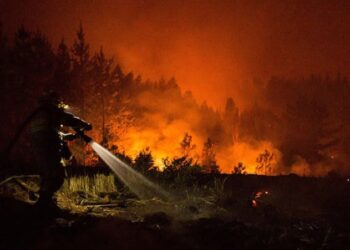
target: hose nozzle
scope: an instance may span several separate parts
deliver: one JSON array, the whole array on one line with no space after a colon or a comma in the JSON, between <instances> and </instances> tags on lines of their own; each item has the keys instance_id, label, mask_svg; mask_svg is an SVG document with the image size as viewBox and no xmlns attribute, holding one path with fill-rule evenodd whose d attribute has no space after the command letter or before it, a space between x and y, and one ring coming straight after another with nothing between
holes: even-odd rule
<instances>
[{"instance_id":1,"label":"hose nozzle","mask_svg":"<svg viewBox=\"0 0 350 250\"><path fill-rule=\"evenodd\" d=\"M92 138L86 135L84 134L86 133L84 133L86 129L84 128L81 129L76 131L76 135L75 133L76 138L81 138L84 142L89 143L92 141Z\"/></svg>"}]
</instances>

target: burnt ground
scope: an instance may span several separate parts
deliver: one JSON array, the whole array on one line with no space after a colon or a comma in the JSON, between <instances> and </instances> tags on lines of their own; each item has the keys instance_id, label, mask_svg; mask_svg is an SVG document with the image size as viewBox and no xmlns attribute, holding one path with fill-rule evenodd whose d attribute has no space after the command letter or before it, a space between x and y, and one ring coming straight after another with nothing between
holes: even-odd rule
<instances>
[{"instance_id":1,"label":"burnt ground","mask_svg":"<svg viewBox=\"0 0 350 250\"><path fill-rule=\"evenodd\" d=\"M266 177L262 176L217 176L213 179L205 175L195 185L188 189L171 186L172 198L166 201L155 198L147 199L138 199L127 191L101 194L97 198L83 193L68 194L62 191L58 195L58 204L61 209L59 214L47 213L36 209L32 204L36 194L29 191L23 191L17 183L11 182L1 186L0 212L1 230L0 249L349 249L350 241L349 223L350 195L350 184L345 178L303 178L295 176Z\"/></svg>"}]
</instances>

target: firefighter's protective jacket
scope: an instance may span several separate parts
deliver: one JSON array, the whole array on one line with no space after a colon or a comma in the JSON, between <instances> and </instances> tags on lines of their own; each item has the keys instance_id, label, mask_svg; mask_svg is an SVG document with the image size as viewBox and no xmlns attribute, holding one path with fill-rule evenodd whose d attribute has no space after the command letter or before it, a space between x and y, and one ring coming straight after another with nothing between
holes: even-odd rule
<instances>
[{"instance_id":1,"label":"firefighter's protective jacket","mask_svg":"<svg viewBox=\"0 0 350 250\"><path fill-rule=\"evenodd\" d=\"M42 133L56 135L59 139L59 130L62 125L71 127L76 130L90 126L88 123L59 107L55 105L46 105L48 106L43 106L39 108L39 110L35 116L32 120L31 125L31 130L32 134Z\"/></svg>"},{"instance_id":2,"label":"firefighter's protective jacket","mask_svg":"<svg viewBox=\"0 0 350 250\"><path fill-rule=\"evenodd\" d=\"M59 132L61 125L71 127L77 131L84 128L91 128L90 124L59 107L53 104L47 104L41 105L38 110L36 114L33 118L31 123L31 127L32 141L33 149L36 155L37 161L43 162L49 162L54 160L51 159L56 159L55 161L57 161L59 157L68 158L70 157L70 153L71 152L67 153L67 144L62 140L66 139L60 131ZM49 165L48 163L45 165Z\"/></svg>"}]
</instances>

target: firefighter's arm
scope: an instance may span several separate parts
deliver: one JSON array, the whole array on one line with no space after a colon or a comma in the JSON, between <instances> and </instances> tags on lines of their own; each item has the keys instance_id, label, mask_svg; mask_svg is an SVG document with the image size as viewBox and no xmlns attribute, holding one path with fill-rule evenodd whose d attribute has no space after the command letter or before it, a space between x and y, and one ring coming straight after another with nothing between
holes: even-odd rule
<instances>
[{"instance_id":1,"label":"firefighter's arm","mask_svg":"<svg viewBox=\"0 0 350 250\"><path fill-rule=\"evenodd\" d=\"M72 127L75 130L79 130L83 129L86 130L90 130L92 129L92 125L89 123L70 113L62 111L61 118L61 123L66 126Z\"/></svg>"},{"instance_id":2,"label":"firefighter's arm","mask_svg":"<svg viewBox=\"0 0 350 250\"><path fill-rule=\"evenodd\" d=\"M71 133L67 133L59 132L59 135L62 141L63 140L71 141L75 139L76 139L76 135Z\"/></svg>"}]
</instances>

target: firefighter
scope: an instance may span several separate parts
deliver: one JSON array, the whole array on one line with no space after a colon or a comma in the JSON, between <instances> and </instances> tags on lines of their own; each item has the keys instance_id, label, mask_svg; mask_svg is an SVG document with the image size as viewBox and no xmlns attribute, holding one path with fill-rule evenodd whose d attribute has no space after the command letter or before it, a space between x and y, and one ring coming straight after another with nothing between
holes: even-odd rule
<instances>
[{"instance_id":1,"label":"firefighter","mask_svg":"<svg viewBox=\"0 0 350 250\"><path fill-rule=\"evenodd\" d=\"M67 126L72 128L77 131L82 130L92 130L92 125L70 113L66 112L58 94L52 91L43 95L39 100L39 106L38 110L31 121L31 126L32 142L34 154L38 167L39 173L41 177L39 196L36 206L40 208L51 208L55 209L57 207L53 198L54 194L62 185L64 181L64 169L61 161L61 157L69 157L69 153L67 153L67 146L63 140L71 140L75 139L74 134L64 134L59 130L63 126Z\"/></svg>"}]
</instances>

